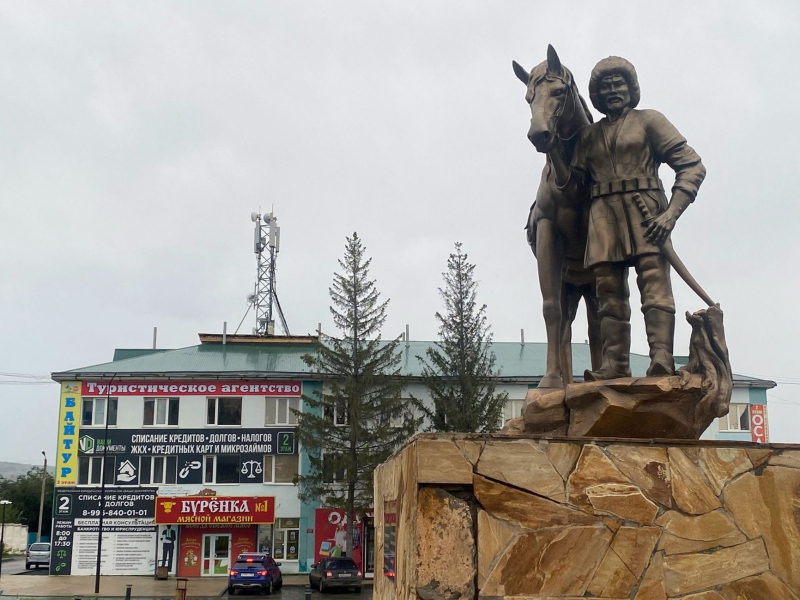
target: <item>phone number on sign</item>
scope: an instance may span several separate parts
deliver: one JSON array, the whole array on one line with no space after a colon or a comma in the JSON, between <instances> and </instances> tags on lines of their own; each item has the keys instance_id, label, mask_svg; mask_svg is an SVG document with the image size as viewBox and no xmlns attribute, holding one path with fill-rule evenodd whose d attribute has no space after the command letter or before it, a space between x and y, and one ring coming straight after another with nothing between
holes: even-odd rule
<instances>
[{"instance_id":1,"label":"phone number on sign","mask_svg":"<svg viewBox=\"0 0 800 600\"><path fill-rule=\"evenodd\" d=\"M135 509L112 509L104 511L103 516L110 517L144 517L148 516L148 510L144 509L137 510ZM88 510L83 510L81 516L86 517L100 517L100 509L86 509Z\"/></svg>"}]
</instances>

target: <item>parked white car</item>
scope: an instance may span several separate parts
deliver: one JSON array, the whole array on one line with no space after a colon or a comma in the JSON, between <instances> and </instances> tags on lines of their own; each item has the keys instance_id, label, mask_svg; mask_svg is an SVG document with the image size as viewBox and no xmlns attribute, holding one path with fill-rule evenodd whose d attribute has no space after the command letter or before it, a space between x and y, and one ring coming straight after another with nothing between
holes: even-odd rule
<instances>
[{"instance_id":1,"label":"parked white car","mask_svg":"<svg viewBox=\"0 0 800 600\"><path fill-rule=\"evenodd\" d=\"M38 569L40 565L49 566L50 562L51 547L51 543L35 543L31 545L26 553L26 569L30 569L33 566Z\"/></svg>"}]
</instances>

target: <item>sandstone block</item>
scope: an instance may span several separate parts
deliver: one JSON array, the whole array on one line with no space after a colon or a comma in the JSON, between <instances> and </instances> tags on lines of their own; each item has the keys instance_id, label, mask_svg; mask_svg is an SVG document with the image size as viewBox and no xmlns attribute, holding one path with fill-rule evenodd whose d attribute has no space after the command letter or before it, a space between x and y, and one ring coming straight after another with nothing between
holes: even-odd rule
<instances>
[{"instance_id":1,"label":"sandstone block","mask_svg":"<svg viewBox=\"0 0 800 600\"><path fill-rule=\"evenodd\" d=\"M585 489L588 499L594 510L595 514L609 514L625 520L646 524L651 524L658 513L658 507L644 496L636 485L608 483L591 486Z\"/></svg>"},{"instance_id":2,"label":"sandstone block","mask_svg":"<svg viewBox=\"0 0 800 600\"><path fill-rule=\"evenodd\" d=\"M565 502L564 481L552 465L545 450L537 443L531 440L516 440L497 444L488 442L476 466L475 472L486 477L504 482L549 498L558 502Z\"/></svg>"},{"instance_id":3,"label":"sandstone block","mask_svg":"<svg viewBox=\"0 0 800 600\"><path fill-rule=\"evenodd\" d=\"M672 476L672 487L673 497L678 507L685 512L692 514L701 514L720 508L720 503L717 496L704 480L697 466L679 448L671 447L668 451Z\"/></svg>"},{"instance_id":4,"label":"sandstone block","mask_svg":"<svg viewBox=\"0 0 800 600\"><path fill-rule=\"evenodd\" d=\"M746 452L752 463L755 468L766 462L772 454L772 449L761 449L757 448L755 449L746 449Z\"/></svg>"},{"instance_id":5,"label":"sandstone block","mask_svg":"<svg viewBox=\"0 0 800 600\"><path fill-rule=\"evenodd\" d=\"M744 449L724 448L700 448L699 453L699 464L714 492L719 495L727 483L737 476L753 468L752 463Z\"/></svg>"},{"instance_id":6,"label":"sandstone block","mask_svg":"<svg viewBox=\"0 0 800 600\"><path fill-rule=\"evenodd\" d=\"M667 594L671 597L685 595L752 575L760 574L769 569L769 561L763 539L756 539L741 545L723 549L710 553L684 554L664 557L664 581Z\"/></svg>"},{"instance_id":7,"label":"sandstone block","mask_svg":"<svg viewBox=\"0 0 800 600\"><path fill-rule=\"evenodd\" d=\"M584 445L574 470L568 479L567 488L569 502L592 513L593 508L589 500L586 489L595 485L611 483L626 484L632 484L603 452L599 447L591 444Z\"/></svg>"},{"instance_id":8,"label":"sandstone block","mask_svg":"<svg viewBox=\"0 0 800 600\"><path fill-rule=\"evenodd\" d=\"M784 450L780 452L772 455L769 460L769 465L789 467L792 468L800 468L800 451Z\"/></svg>"},{"instance_id":9,"label":"sandstone block","mask_svg":"<svg viewBox=\"0 0 800 600\"><path fill-rule=\"evenodd\" d=\"M546 527L553 527L571 525L595 525L599 520L591 515L536 495L524 492L487 479L475 474L473 484L475 496L483 508L495 516L505 520L519 527L533 530Z\"/></svg>"},{"instance_id":10,"label":"sandstone block","mask_svg":"<svg viewBox=\"0 0 800 600\"><path fill-rule=\"evenodd\" d=\"M547 454L550 461L553 466L562 478L566 481L575 465L581 450L577 444L570 443L550 442L547 446Z\"/></svg>"},{"instance_id":11,"label":"sandstone block","mask_svg":"<svg viewBox=\"0 0 800 600\"><path fill-rule=\"evenodd\" d=\"M788 468L780 466L767 466L760 477L751 473L745 474L727 486L725 492L725 509L733 518L738 527L751 539L763 535L771 563L771 570L794 590L800 590L800 507L797 500L800 495L800 469Z\"/></svg>"},{"instance_id":12,"label":"sandstone block","mask_svg":"<svg viewBox=\"0 0 800 600\"><path fill-rule=\"evenodd\" d=\"M610 547L593 578L587 590L591 595L618 598L627 598L650 560L654 548L661 532L658 527L621 527L615 535Z\"/></svg>"},{"instance_id":13,"label":"sandstone block","mask_svg":"<svg viewBox=\"0 0 800 600\"><path fill-rule=\"evenodd\" d=\"M480 510L478 514L478 588L482 589L489 573L497 560L502 554L509 542L519 530L498 519L491 516L486 511Z\"/></svg>"},{"instance_id":14,"label":"sandstone block","mask_svg":"<svg viewBox=\"0 0 800 600\"><path fill-rule=\"evenodd\" d=\"M458 499L439 488L421 488L418 494L417 503L417 595L424 600L452 600L456 598L472 599L475 595L476 549L473 533L473 520L469 505L465 501Z\"/></svg>"},{"instance_id":15,"label":"sandstone block","mask_svg":"<svg viewBox=\"0 0 800 600\"><path fill-rule=\"evenodd\" d=\"M458 484L468 484L472 482L472 466L452 441L448 440L440 440L420 439L416 441L417 447L418 464L417 469L419 483L426 483L443 484L447 483Z\"/></svg>"},{"instance_id":16,"label":"sandstone block","mask_svg":"<svg viewBox=\"0 0 800 600\"><path fill-rule=\"evenodd\" d=\"M641 489L643 493L656 502L668 508L672 506L672 499L671 478L668 455L666 448L613 445L608 447L607 451L615 465L635 484Z\"/></svg>"},{"instance_id":17,"label":"sandstone block","mask_svg":"<svg viewBox=\"0 0 800 600\"><path fill-rule=\"evenodd\" d=\"M664 534L658 547L665 550L667 554L675 554L697 552L717 547L729 547L744 543L747 539L743 533L737 528L731 518L721 510L717 510L698 516L688 516L676 511L667 511L656 520L656 524L663 528Z\"/></svg>"},{"instance_id":18,"label":"sandstone block","mask_svg":"<svg viewBox=\"0 0 800 600\"><path fill-rule=\"evenodd\" d=\"M542 530L521 535L512 542L488 577L480 596L583 596L592 576L610 544L612 534L605 526L580 526Z\"/></svg>"},{"instance_id":19,"label":"sandstone block","mask_svg":"<svg viewBox=\"0 0 800 600\"><path fill-rule=\"evenodd\" d=\"M700 592L702 593L692 594L687 596L683 596L680 600L725 600L717 591L713 591Z\"/></svg>"},{"instance_id":20,"label":"sandstone block","mask_svg":"<svg viewBox=\"0 0 800 600\"><path fill-rule=\"evenodd\" d=\"M656 553L651 560L635 596L634 600L667 600L667 597L664 582L664 576L663 561L664 557L662 553Z\"/></svg>"},{"instance_id":21,"label":"sandstone block","mask_svg":"<svg viewBox=\"0 0 800 600\"><path fill-rule=\"evenodd\" d=\"M727 585L722 588L722 595L725 600L798 600L798 596L793 592L781 581L772 573L768 572L757 576L740 579Z\"/></svg>"}]
</instances>

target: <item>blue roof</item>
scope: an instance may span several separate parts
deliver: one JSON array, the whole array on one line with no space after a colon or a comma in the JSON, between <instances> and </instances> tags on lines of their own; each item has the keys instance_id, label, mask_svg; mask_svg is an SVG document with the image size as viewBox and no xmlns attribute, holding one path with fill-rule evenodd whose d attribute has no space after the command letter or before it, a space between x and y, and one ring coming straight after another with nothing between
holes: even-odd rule
<instances>
[{"instance_id":1,"label":"blue roof","mask_svg":"<svg viewBox=\"0 0 800 600\"><path fill-rule=\"evenodd\" d=\"M115 353L115 359L110 362L54 373L52 378L59 380L99 378L115 374L119 377L190 377L199 375L228 378L270 378L315 379L320 376L309 369L301 357L314 351L313 338L293 338L283 343L278 336L267 343L260 341L235 341L224 344L213 341L178 349L141 351L127 350ZM494 342L491 346L497 358L496 364L500 380L536 382L544 373L546 361L546 343ZM401 367L403 375L420 376L423 368L416 356L423 356L434 343L430 341L412 341L399 343L402 360ZM582 378L584 370L592 367L588 344L572 344L573 371L575 378ZM649 363L649 357L631 353L631 368L634 376L644 376ZM761 387L774 387L774 382L735 375L734 379L737 384ZM249 336L239 336L239 340L245 339Z\"/></svg>"}]
</instances>

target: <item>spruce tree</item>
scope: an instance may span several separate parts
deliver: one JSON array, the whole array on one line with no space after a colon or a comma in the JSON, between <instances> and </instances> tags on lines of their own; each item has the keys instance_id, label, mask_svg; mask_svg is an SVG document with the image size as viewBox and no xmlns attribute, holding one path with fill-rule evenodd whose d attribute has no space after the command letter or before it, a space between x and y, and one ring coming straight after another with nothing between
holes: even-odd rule
<instances>
[{"instance_id":1,"label":"spruce tree","mask_svg":"<svg viewBox=\"0 0 800 600\"><path fill-rule=\"evenodd\" d=\"M386 342L381 340L380 330L385 321L388 300L381 302L374 280L369 279L370 258L365 257L365 248L355 232L346 242L344 258L338 261L342 272L334 274L333 284L329 291L332 302L330 309L340 337L320 335L313 354L304 356L305 363L323 378L323 390L302 398L312 410L298 413L297 438L308 451L311 472L297 478L300 488L299 497L304 501L320 501L324 506L344 509L348 517L347 553L352 552L355 515L362 515L373 506L373 471L402 443L414 434L421 421L401 397L404 384L400 372L399 338Z\"/></svg>"},{"instance_id":2,"label":"spruce tree","mask_svg":"<svg viewBox=\"0 0 800 600\"><path fill-rule=\"evenodd\" d=\"M496 356L491 349L492 335L486 317L486 304L478 307L476 299L478 284L474 278L475 265L468 262L468 255L463 253L461 243L455 243L455 252L450 254L447 263L447 272L443 273L444 287L438 290L446 308L444 314L437 312L435 316L439 324L439 341L432 347L428 348L424 357L418 356L423 368L422 374L433 401L433 409L425 410L433 431L448 432L490 432L498 429L507 397L507 393L495 393L494 378L500 373L495 368Z\"/></svg>"}]
</instances>

